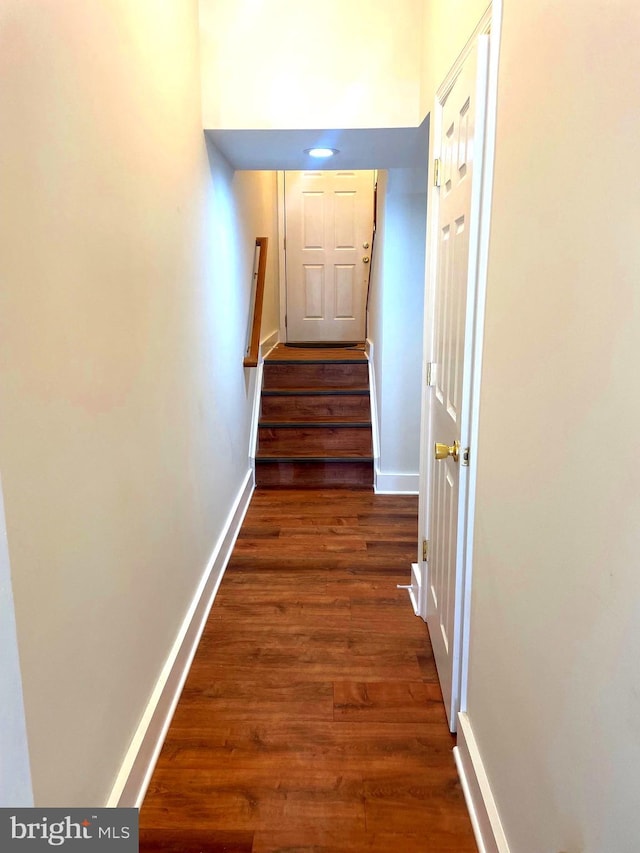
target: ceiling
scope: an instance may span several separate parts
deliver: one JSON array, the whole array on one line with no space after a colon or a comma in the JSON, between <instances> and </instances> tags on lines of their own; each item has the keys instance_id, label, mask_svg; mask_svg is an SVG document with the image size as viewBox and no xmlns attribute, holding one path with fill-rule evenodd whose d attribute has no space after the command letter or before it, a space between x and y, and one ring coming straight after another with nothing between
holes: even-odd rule
<instances>
[{"instance_id":1,"label":"ceiling","mask_svg":"<svg viewBox=\"0 0 640 853\"><path fill-rule=\"evenodd\" d=\"M205 130L206 135L217 147L236 170L300 170L324 168L337 169L368 169L411 168L426 166L428 155L428 135L429 117L419 127L324 130ZM310 147L330 147L339 149L339 154L329 160L317 160L304 153Z\"/></svg>"}]
</instances>

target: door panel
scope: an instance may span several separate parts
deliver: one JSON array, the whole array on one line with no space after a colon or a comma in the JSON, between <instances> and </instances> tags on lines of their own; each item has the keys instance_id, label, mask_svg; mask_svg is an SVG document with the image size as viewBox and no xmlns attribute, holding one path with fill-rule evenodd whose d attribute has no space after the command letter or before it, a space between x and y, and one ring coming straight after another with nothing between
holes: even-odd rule
<instances>
[{"instance_id":1,"label":"door panel","mask_svg":"<svg viewBox=\"0 0 640 853\"><path fill-rule=\"evenodd\" d=\"M435 377L431 401L431 435L433 440L449 447L460 446L458 458L453 454L431 463L432 490L429 521L431 552L428 565L427 620L450 727L454 731L459 708L461 628L468 468L463 465L462 452L468 443L474 309L475 304L478 219L488 51L487 37L480 37L477 46L470 52L443 105L440 140L441 180L439 195L435 285L434 334Z\"/></svg>"},{"instance_id":2,"label":"door panel","mask_svg":"<svg viewBox=\"0 0 640 853\"><path fill-rule=\"evenodd\" d=\"M303 249L324 249L324 242L325 232L324 228L325 202L325 197L323 193L311 192L304 192L302 196L302 203L304 220L303 229Z\"/></svg>"},{"instance_id":3,"label":"door panel","mask_svg":"<svg viewBox=\"0 0 640 853\"><path fill-rule=\"evenodd\" d=\"M324 267L317 265L304 265L304 271L305 293L305 316L313 318L321 318L323 314L324 272Z\"/></svg>"},{"instance_id":4,"label":"door panel","mask_svg":"<svg viewBox=\"0 0 640 853\"><path fill-rule=\"evenodd\" d=\"M357 294L357 286L355 265L341 265L334 266L336 302L336 317L342 319L353 319Z\"/></svg>"},{"instance_id":5,"label":"door panel","mask_svg":"<svg viewBox=\"0 0 640 853\"><path fill-rule=\"evenodd\" d=\"M374 171L309 171L285 173L286 278L287 284L287 340L304 342L323 341L331 342L364 340L366 295L368 280L368 251L363 245L372 243Z\"/></svg>"}]
</instances>

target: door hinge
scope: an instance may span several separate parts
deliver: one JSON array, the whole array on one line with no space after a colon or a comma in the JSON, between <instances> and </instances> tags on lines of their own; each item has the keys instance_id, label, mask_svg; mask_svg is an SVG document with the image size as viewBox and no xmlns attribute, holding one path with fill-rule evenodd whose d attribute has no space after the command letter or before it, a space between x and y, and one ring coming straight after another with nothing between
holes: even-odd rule
<instances>
[{"instance_id":1,"label":"door hinge","mask_svg":"<svg viewBox=\"0 0 640 853\"><path fill-rule=\"evenodd\" d=\"M469 447L462 449L461 456L461 464L468 467L470 460L470 448Z\"/></svg>"},{"instance_id":2,"label":"door hinge","mask_svg":"<svg viewBox=\"0 0 640 853\"><path fill-rule=\"evenodd\" d=\"M422 547L422 562L426 562L428 558L428 540L424 539L423 538Z\"/></svg>"},{"instance_id":3,"label":"door hinge","mask_svg":"<svg viewBox=\"0 0 640 853\"><path fill-rule=\"evenodd\" d=\"M440 166L441 162L439 158L434 158L434 187L440 187Z\"/></svg>"},{"instance_id":4,"label":"door hinge","mask_svg":"<svg viewBox=\"0 0 640 853\"><path fill-rule=\"evenodd\" d=\"M288 316L289 315L285 314L284 322L285 324L285 328L288 324Z\"/></svg>"},{"instance_id":5,"label":"door hinge","mask_svg":"<svg viewBox=\"0 0 640 853\"><path fill-rule=\"evenodd\" d=\"M426 366L426 385L431 387L434 383L435 379L435 370L436 364L429 362Z\"/></svg>"}]
</instances>

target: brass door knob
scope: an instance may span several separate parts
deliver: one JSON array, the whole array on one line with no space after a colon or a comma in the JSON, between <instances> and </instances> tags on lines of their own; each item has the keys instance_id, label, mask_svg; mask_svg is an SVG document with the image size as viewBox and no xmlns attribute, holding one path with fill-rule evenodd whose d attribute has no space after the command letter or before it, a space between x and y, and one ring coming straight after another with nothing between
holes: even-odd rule
<instances>
[{"instance_id":1,"label":"brass door knob","mask_svg":"<svg viewBox=\"0 0 640 853\"><path fill-rule=\"evenodd\" d=\"M441 460L450 457L457 463L459 459L460 442L456 439L451 447L446 444L436 442L434 446L434 455L436 460Z\"/></svg>"},{"instance_id":2,"label":"brass door knob","mask_svg":"<svg viewBox=\"0 0 640 853\"><path fill-rule=\"evenodd\" d=\"M363 256L362 260L365 264L369 263L370 259L368 256Z\"/></svg>"}]
</instances>

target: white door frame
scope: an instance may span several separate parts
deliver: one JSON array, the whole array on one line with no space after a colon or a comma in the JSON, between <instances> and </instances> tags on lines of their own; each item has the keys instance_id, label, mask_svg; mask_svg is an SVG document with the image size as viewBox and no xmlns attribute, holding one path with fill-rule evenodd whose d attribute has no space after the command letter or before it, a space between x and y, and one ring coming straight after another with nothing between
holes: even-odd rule
<instances>
[{"instance_id":1,"label":"white door frame","mask_svg":"<svg viewBox=\"0 0 640 853\"><path fill-rule=\"evenodd\" d=\"M439 195L433 191L434 161L440 157L440 144L443 104L479 35L490 34L489 64L483 163L474 165L475 175L480 171L481 195L476 263L476 297L474 306L470 404L468 410L470 459L465 500L466 506L466 526L464 534L463 576L461 609L460 676L460 712L466 712L471 616L472 561L475 513L480 389L486 292L495 141L499 48L503 0L493 0L454 64L437 91L430 131L433 147L430 153L427 234L427 253L428 263L425 281L425 304L420 463L419 516L419 616L427 620L428 561L422 562L422 541L430 539L431 500L433 468L433 442L430 412L432 389L428 384L428 367L434 360L435 289L437 270L437 236L439 213Z\"/></svg>"},{"instance_id":2,"label":"white door frame","mask_svg":"<svg viewBox=\"0 0 640 853\"><path fill-rule=\"evenodd\" d=\"M277 194L278 230L279 274L278 278L279 284L279 340L283 342L287 341L286 320L286 262L285 239L286 234L285 221L285 171L277 171Z\"/></svg>"}]
</instances>

